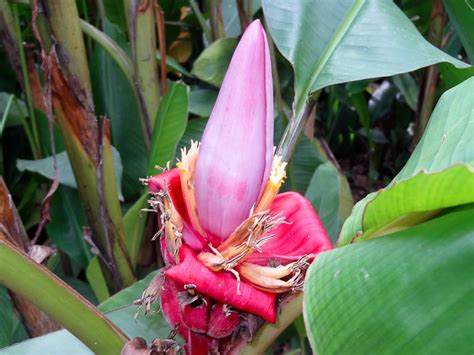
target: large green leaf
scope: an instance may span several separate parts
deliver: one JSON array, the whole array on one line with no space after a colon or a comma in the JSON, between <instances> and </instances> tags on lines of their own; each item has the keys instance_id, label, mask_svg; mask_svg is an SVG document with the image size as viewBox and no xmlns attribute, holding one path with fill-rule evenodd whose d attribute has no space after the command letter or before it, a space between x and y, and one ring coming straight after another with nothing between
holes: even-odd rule
<instances>
[{"instance_id":1,"label":"large green leaf","mask_svg":"<svg viewBox=\"0 0 474 355\"><path fill-rule=\"evenodd\" d=\"M441 63L437 66L439 67L440 74L445 85L447 90L474 76L474 67L464 68L457 68L452 65L448 63Z\"/></svg>"},{"instance_id":2,"label":"large green leaf","mask_svg":"<svg viewBox=\"0 0 474 355\"><path fill-rule=\"evenodd\" d=\"M161 313L153 312L145 316L141 313L134 319L137 306L132 304L134 300L139 299L151 280L156 274L156 272L152 272L145 278L118 293L100 305L99 309L117 326L130 338L139 336L144 338L148 343L157 338L165 339L168 336L170 329ZM61 354L70 353L76 355L88 355L93 353L90 350L67 330L62 330L50 334L32 339L2 350L0 350L0 354L10 355L17 354Z\"/></svg>"},{"instance_id":3,"label":"large green leaf","mask_svg":"<svg viewBox=\"0 0 474 355\"><path fill-rule=\"evenodd\" d=\"M456 29L456 30L472 63L474 60L474 1L470 0L443 0L443 3L451 21Z\"/></svg>"},{"instance_id":4,"label":"large green leaf","mask_svg":"<svg viewBox=\"0 0 474 355\"><path fill-rule=\"evenodd\" d=\"M145 176L148 161L144 144L139 111L136 98L128 80L119 66L105 49L98 47L94 53L91 67L95 101L98 113L106 115L110 119L112 143L120 153L124 169L123 184L123 191L126 200L138 196L141 186L137 182L139 178ZM124 34L115 26L107 21L104 22L104 30L123 50L128 50L128 45L125 40Z\"/></svg>"},{"instance_id":5,"label":"large green leaf","mask_svg":"<svg viewBox=\"0 0 474 355\"><path fill-rule=\"evenodd\" d=\"M306 281L304 297L304 314L311 344L316 354L470 354L474 352L473 332L474 306L473 262L474 256L474 209L472 205L467 208L460 209L410 229L377 239L357 243L320 254L310 268Z\"/></svg>"},{"instance_id":6,"label":"large green leaf","mask_svg":"<svg viewBox=\"0 0 474 355\"><path fill-rule=\"evenodd\" d=\"M64 252L76 262L83 267L87 266L92 256L89 246L84 239L84 234L83 227L87 225L87 221L82 205L76 202L79 200L78 192L66 187L60 186L54 195L51 203L50 212L51 221L47 224L46 229L49 236L57 248Z\"/></svg>"},{"instance_id":7,"label":"large green leaf","mask_svg":"<svg viewBox=\"0 0 474 355\"><path fill-rule=\"evenodd\" d=\"M124 4L128 2L120 2L118 3L114 0L103 0L102 3L104 13L107 19L112 23L116 25L125 32L127 29L127 21L125 11L126 5Z\"/></svg>"},{"instance_id":8,"label":"large green leaf","mask_svg":"<svg viewBox=\"0 0 474 355\"><path fill-rule=\"evenodd\" d=\"M190 91L189 105L189 109L190 113L194 114L201 117L208 117L210 116L216 100L217 98L217 91L213 90L203 89L195 89Z\"/></svg>"},{"instance_id":9,"label":"large green leaf","mask_svg":"<svg viewBox=\"0 0 474 355\"><path fill-rule=\"evenodd\" d=\"M146 288L157 272L152 272L145 278L139 281L130 287L121 291L100 305L99 309L105 313L109 319L121 329L127 336L131 338L139 336L150 342L156 338L164 339L169 335L170 329L167 323L159 309L159 302L153 306L153 311L146 316L141 311L135 320L133 319L137 310L137 306L132 302L141 298L143 292Z\"/></svg>"},{"instance_id":10,"label":"large green leaf","mask_svg":"<svg viewBox=\"0 0 474 355\"><path fill-rule=\"evenodd\" d=\"M381 191L370 194L357 203L343 227L339 242L343 246L356 238L365 238L385 234L391 231L408 227L428 218L441 209L474 202L474 142L471 137L474 130L474 77L443 94L432 115L423 137L405 166L389 185Z\"/></svg>"},{"instance_id":11,"label":"large green leaf","mask_svg":"<svg viewBox=\"0 0 474 355\"><path fill-rule=\"evenodd\" d=\"M317 212L332 242L335 243L341 228L344 221L350 214L353 204L352 196L348 182L345 176L341 174L333 164L329 161L322 164L317 168L312 177L305 196L310 201Z\"/></svg>"},{"instance_id":12,"label":"large green leaf","mask_svg":"<svg viewBox=\"0 0 474 355\"><path fill-rule=\"evenodd\" d=\"M392 78L393 83L395 84L402 94L404 98L406 103L410 106L410 108L416 112L418 103L419 87L415 80L411 75L407 73L402 73L404 74L397 75Z\"/></svg>"},{"instance_id":13,"label":"large green leaf","mask_svg":"<svg viewBox=\"0 0 474 355\"><path fill-rule=\"evenodd\" d=\"M237 39L233 38L222 38L213 43L201 53L194 63L192 73L201 80L217 87L221 85L232 55L237 45Z\"/></svg>"},{"instance_id":14,"label":"large green leaf","mask_svg":"<svg viewBox=\"0 0 474 355\"><path fill-rule=\"evenodd\" d=\"M319 152L316 140L309 140L305 135L299 140L292 158L289 163L287 171L287 180L282 190L290 190L299 192L303 194L305 193L310 183L312 176L319 165L325 162L325 158Z\"/></svg>"},{"instance_id":15,"label":"large green leaf","mask_svg":"<svg viewBox=\"0 0 474 355\"><path fill-rule=\"evenodd\" d=\"M53 157L51 156L46 158L35 160L29 160L17 159L17 169L21 171L28 171L37 173L51 180L54 180L54 164ZM75 178L67 152L64 151L56 155L57 166L59 171L59 182L65 186L77 189L77 184ZM121 187L122 173L123 170L122 165L122 161L119 152L112 146L112 156L114 164L116 182L120 199L123 199Z\"/></svg>"},{"instance_id":16,"label":"large green leaf","mask_svg":"<svg viewBox=\"0 0 474 355\"><path fill-rule=\"evenodd\" d=\"M183 83L172 83L167 90L167 93L160 105L152 138L149 163L148 174L151 175L156 173L155 166L165 167L168 162L174 159L176 148L185 131L187 122L189 99L189 87Z\"/></svg>"},{"instance_id":17,"label":"large green leaf","mask_svg":"<svg viewBox=\"0 0 474 355\"><path fill-rule=\"evenodd\" d=\"M280 51L293 64L295 72L296 112L300 112L309 93L333 84L370 78L388 76L410 71L439 62L450 62L458 66L466 65L439 50L426 41L411 22L391 0L263 0L263 8L273 38Z\"/></svg>"}]
</instances>

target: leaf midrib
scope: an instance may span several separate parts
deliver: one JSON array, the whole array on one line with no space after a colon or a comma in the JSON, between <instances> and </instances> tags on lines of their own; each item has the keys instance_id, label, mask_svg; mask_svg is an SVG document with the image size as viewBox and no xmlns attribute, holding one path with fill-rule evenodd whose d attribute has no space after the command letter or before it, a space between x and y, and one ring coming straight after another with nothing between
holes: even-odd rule
<instances>
[{"instance_id":1,"label":"leaf midrib","mask_svg":"<svg viewBox=\"0 0 474 355\"><path fill-rule=\"evenodd\" d=\"M355 0L354 4L351 7L338 27L333 36L324 49L320 58L315 64L314 68L311 72L310 78L303 87L303 89L297 100L295 117L298 117L298 113L302 111L304 108L307 96L310 94L311 88L319 76L337 47L356 18L364 4L366 3L366 0Z\"/></svg>"}]
</instances>

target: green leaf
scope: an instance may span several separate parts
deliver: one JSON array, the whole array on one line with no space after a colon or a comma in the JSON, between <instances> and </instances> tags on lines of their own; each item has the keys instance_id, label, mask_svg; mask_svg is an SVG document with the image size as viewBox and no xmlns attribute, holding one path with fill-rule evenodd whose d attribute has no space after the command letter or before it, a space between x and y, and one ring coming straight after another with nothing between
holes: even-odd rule
<instances>
[{"instance_id":1,"label":"green leaf","mask_svg":"<svg viewBox=\"0 0 474 355\"><path fill-rule=\"evenodd\" d=\"M322 164L317 168L312 177L305 195L308 200L310 201L317 212L332 242L335 243L341 228L344 221L350 214L353 204L352 196L349 185L345 176L341 174L333 164L329 161Z\"/></svg>"},{"instance_id":2,"label":"green leaf","mask_svg":"<svg viewBox=\"0 0 474 355\"><path fill-rule=\"evenodd\" d=\"M17 159L17 169L21 171L28 171L37 173L51 180L54 180L54 169L53 156L37 160L29 160ZM77 185L67 153L66 151L56 154L57 165L59 172L59 183L77 190ZM112 146L112 155L114 163L116 183L118 188L119 198L123 200L121 189L120 190L122 175L122 164L120 155L116 149Z\"/></svg>"},{"instance_id":3,"label":"green leaf","mask_svg":"<svg viewBox=\"0 0 474 355\"><path fill-rule=\"evenodd\" d=\"M333 1L263 0L263 8L273 38L280 51L292 64L295 71L296 111L297 115L303 108L307 95L319 89L333 84L370 78L389 76L418 69L439 62L450 62L460 67L467 65L444 53L426 41L411 22L391 0L339 0Z\"/></svg>"},{"instance_id":4,"label":"green leaf","mask_svg":"<svg viewBox=\"0 0 474 355\"><path fill-rule=\"evenodd\" d=\"M376 352L382 354L470 354L474 352L474 344L472 340L472 327L474 316L474 284L472 280L472 261L474 257L474 209L472 205L467 208L457 210L413 228L384 237L357 243L320 254L310 268L306 280L304 296L304 316L313 352L323 354L366 354Z\"/></svg>"},{"instance_id":5,"label":"green leaf","mask_svg":"<svg viewBox=\"0 0 474 355\"><path fill-rule=\"evenodd\" d=\"M167 92L160 105L152 138L150 154L150 159L148 171L148 175L153 175L157 173L155 166L165 167L168 163L174 159L178 144L184 134L186 127L188 115L189 88L183 83L173 83L168 88ZM145 228L147 217L140 210L146 207L147 194L145 193L140 198L129 210L124 218L124 222L127 248L133 265L135 265L137 259Z\"/></svg>"},{"instance_id":6,"label":"green leaf","mask_svg":"<svg viewBox=\"0 0 474 355\"><path fill-rule=\"evenodd\" d=\"M174 58L167 56L166 57L166 63L167 71L169 72L173 72L178 73L190 78L192 77L192 75L187 69L177 62ZM157 50L156 57L159 65L161 62L161 53Z\"/></svg>"},{"instance_id":7,"label":"green leaf","mask_svg":"<svg viewBox=\"0 0 474 355\"><path fill-rule=\"evenodd\" d=\"M95 355L90 349L74 336L66 330L60 330L45 335L33 338L0 350L0 355L30 355L43 354L58 355L62 354L85 355Z\"/></svg>"},{"instance_id":8,"label":"green leaf","mask_svg":"<svg viewBox=\"0 0 474 355\"><path fill-rule=\"evenodd\" d=\"M121 329L127 336L131 338L139 336L144 338L147 342L151 342L153 339L158 338L164 339L169 335L170 329L167 323L159 309L158 304L154 304L154 311L145 316L141 311L135 320L133 319L138 307L132 302L141 298L143 292L157 273L157 271L151 273L145 278L116 294L99 306L99 309L105 313L109 319Z\"/></svg>"},{"instance_id":9,"label":"green leaf","mask_svg":"<svg viewBox=\"0 0 474 355\"><path fill-rule=\"evenodd\" d=\"M125 32L127 29L127 22L125 12L125 2L119 2L118 4L116 0L103 0L102 3L106 18L112 23L116 25Z\"/></svg>"},{"instance_id":10,"label":"green leaf","mask_svg":"<svg viewBox=\"0 0 474 355\"><path fill-rule=\"evenodd\" d=\"M474 62L474 1L470 0L458 1L460 0L443 0L444 7L461 40L471 62Z\"/></svg>"},{"instance_id":11,"label":"green leaf","mask_svg":"<svg viewBox=\"0 0 474 355\"><path fill-rule=\"evenodd\" d=\"M157 273L157 270L133 285L116 294L98 307L106 316L130 338L138 337L142 337L149 343L156 338L163 339L167 337L171 330L168 325L162 314L157 312L152 312L146 316L140 313L135 320L134 317L137 307L133 302L141 297L144 290ZM67 330L62 330L23 342L12 347L0 351L0 354L36 354L40 353L49 354L53 354L57 349L62 353L68 353L67 349L71 349L70 353L76 355L88 355L93 353Z\"/></svg>"},{"instance_id":12,"label":"green leaf","mask_svg":"<svg viewBox=\"0 0 474 355\"><path fill-rule=\"evenodd\" d=\"M174 159L176 148L185 131L187 122L188 112L189 90L188 86L183 83L177 83L173 82L167 90L167 92L160 105L152 138L148 174L152 175L156 173L155 166L165 167L168 162Z\"/></svg>"},{"instance_id":13,"label":"green leaf","mask_svg":"<svg viewBox=\"0 0 474 355\"><path fill-rule=\"evenodd\" d=\"M182 137L177 147L177 151L185 147L190 147L191 140L196 141L200 141L206 125L207 123L207 118L199 118L197 119L193 119L188 122L185 132Z\"/></svg>"},{"instance_id":14,"label":"green leaf","mask_svg":"<svg viewBox=\"0 0 474 355\"><path fill-rule=\"evenodd\" d=\"M0 127L8 127L17 125L21 125L21 117L28 117L28 112L25 103L17 98L13 95L5 92L0 92L0 119L3 119L0 122ZM15 100L20 108L21 112L19 112L17 106L13 101L9 104L10 100ZM0 137L2 130L4 129L0 129Z\"/></svg>"},{"instance_id":15,"label":"green leaf","mask_svg":"<svg viewBox=\"0 0 474 355\"><path fill-rule=\"evenodd\" d=\"M190 113L194 114L201 117L208 117L210 116L216 100L218 92L214 90L202 89L190 90L189 109Z\"/></svg>"},{"instance_id":16,"label":"green leaf","mask_svg":"<svg viewBox=\"0 0 474 355\"><path fill-rule=\"evenodd\" d=\"M123 190L126 200L138 197L141 187L137 182L139 178L146 175L148 162L141 128L139 108L132 88L121 68L110 54L111 50L118 53L122 53L122 57L130 61L126 53L122 51L120 47L128 49L124 34L115 26L106 21L104 25L106 33L116 42L115 47L108 51L98 46L93 57L91 71L97 111L105 115L110 119L112 143L120 153L124 167ZM129 63L130 68L126 70L133 72L133 64Z\"/></svg>"},{"instance_id":17,"label":"green leaf","mask_svg":"<svg viewBox=\"0 0 474 355\"><path fill-rule=\"evenodd\" d=\"M438 66L440 74L447 89L449 89L474 76L474 67L465 68L459 69L448 63L440 63Z\"/></svg>"},{"instance_id":18,"label":"green leaf","mask_svg":"<svg viewBox=\"0 0 474 355\"><path fill-rule=\"evenodd\" d=\"M444 93L437 105L421 140L405 166L389 185L381 191L370 194L356 204L351 215L345 223L341 232L339 245L349 244L354 238L363 239L384 234L411 226L431 217L441 209L474 202L474 144L472 144L472 132L474 132L474 77Z\"/></svg>"},{"instance_id":19,"label":"green leaf","mask_svg":"<svg viewBox=\"0 0 474 355\"><path fill-rule=\"evenodd\" d=\"M27 332L13 306L7 289L0 286L0 348L7 346L16 342L21 341L28 338Z\"/></svg>"},{"instance_id":20,"label":"green leaf","mask_svg":"<svg viewBox=\"0 0 474 355\"><path fill-rule=\"evenodd\" d=\"M306 136L302 136L299 141L295 149L293 156L288 165L287 174L287 180L283 186L283 190L290 190L299 192L303 194L305 193L310 183L312 176L319 165L326 161L319 151L317 140L310 141Z\"/></svg>"},{"instance_id":21,"label":"green leaf","mask_svg":"<svg viewBox=\"0 0 474 355\"><path fill-rule=\"evenodd\" d=\"M409 105L412 110L416 112L417 108L419 91L419 88L416 82L410 74L406 73L397 75L392 78L393 82L403 95L405 102ZM445 64L449 65L454 68L451 64Z\"/></svg>"},{"instance_id":22,"label":"green leaf","mask_svg":"<svg viewBox=\"0 0 474 355\"><path fill-rule=\"evenodd\" d=\"M224 30L227 37L235 37L241 34L240 22L236 2L235 0L222 0L222 14L224 25ZM251 3L252 10L250 15L253 16L261 7L261 0L252 0Z\"/></svg>"},{"instance_id":23,"label":"green leaf","mask_svg":"<svg viewBox=\"0 0 474 355\"><path fill-rule=\"evenodd\" d=\"M374 121L382 117L388 113L398 92L397 87L388 80L384 80L376 90L372 94L372 96L369 101L369 108L372 120Z\"/></svg>"},{"instance_id":24,"label":"green leaf","mask_svg":"<svg viewBox=\"0 0 474 355\"><path fill-rule=\"evenodd\" d=\"M194 63L192 73L198 78L203 81L211 84L217 87L220 87L234 51L238 42L236 38L224 38L216 41L203 51Z\"/></svg>"},{"instance_id":25,"label":"green leaf","mask_svg":"<svg viewBox=\"0 0 474 355\"><path fill-rule=\"evenodd\" d=\"M86 277L95 295L99 302L102 302L110 297L109 288L108 290L107 282L102 271L100 263L98 257L94 257L90 262L86 270Z\"/></svg>"},{"instance_id":26,"label":"green leaf","mask_svg":"<svg viewBox=\"0 0 474 355\"><path fill-rule=\"evenodd\" d=\"M398 2L400 7L407 17L410 18L417 27L424 36L429 31L432 9L432 2L428 1L410 0L402 0Z\"/></svg>"},{"instance_id":27,"label":"green leaf","mask_svg":"<svg viewBox=\"0 0 474 355\"><path fill-rule=\"evenodd\" d=\"M147 207L148 193L144 193L130 208L125 215L123 220L125 232L125 239L126 245L132 265L136 265L136 264L144 234L147 217L146 213L141 211L143 209Z\"/></svg>"},{"instance_id":28,"label":"green leaf","mask_svg":"<svg viewBox=\"0 0 474 355\"><path fill-rule=\"evenodd\" d=\"M87 220L83 209L79 202L79 196L77 191L63 186L60 186L53 196L50 208L50 213L51 221L45 226L48 234L55 246L67 254L73 260L83 267L87 266L92 256L89 245L85 241L83 227L87 225Z\"/></svg>"},{"instance_id":29,"label":"green leaf","mask_svg":"<svg viewBox=\"0 0 474 355\"><path fill-rule=\"evenodd\" d=\"M124 335L91 304L47 269L35 262L26 255L17 250L8 243L0 241L0 282L14 292L24 297L34 305L57 321L74 334L97 353L119 353L127 339Z\"/></svg>"},{"instance_id":30,"label":"green leaf","mask_svg":"<svg viewBox=\"0 0 474 355\"><path fill-rule=\"evenodd\" d=\"M438 172L458 162L474 163L474 145L472 139L472 134L474 127L474 78L470 78L454 88L444 93L438 102L431 116L429 123L421 140L417 146L411 157L405 166L395 179L402 180L413 176L423 169L430 173Z\"/></svg>"}]
</instances>

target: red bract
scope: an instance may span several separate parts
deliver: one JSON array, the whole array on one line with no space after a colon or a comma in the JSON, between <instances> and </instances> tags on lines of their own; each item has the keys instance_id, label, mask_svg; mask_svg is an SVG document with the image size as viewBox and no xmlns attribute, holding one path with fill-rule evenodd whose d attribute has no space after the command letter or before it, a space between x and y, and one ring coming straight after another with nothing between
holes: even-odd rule
<instances>
[{"instance_id":1,"label":"red bract","mask_svg":"<svg viewBox=\"0 0 474 355\"><path fill-rule=\"evenodd\" d=\"M277 156L273 157L273 111L271 69L265 33L259 21L255 21L248 28L235 51L214 108L204 133L201 145L193 142L188 150L184 149L176 168L148 180L149 191L153 193L150 203L160 214L162 228L159 232L166 268L164 290L161 296L162 309L169 323L187 342L186 349L190 353L223 349L224 344L229 347L238 334L240 321L251 313L271 323L275 322L277 293L297 292L302 288L306 268L318 253L333 248L321 223L311 204L300 194L292 192L276 195L286 176L286 163Z\"/></svg>"},{"instance_id":2,"label":"red bract","mask_svg":"<svg viewBox=\"0 0 474 355\"><path fill-rule=\"evenodd\" d=\"M236 308L259 316L270 322L274 322L276 317L274 305L275 301L275 294L264 292L255 288L251 285L245 282L240 282L240 294L238 294L238 283L236 277L230 273L226 272L214 272L203 265L197 258L194 252L184 244L180 250L180 263L167 270L166 274L168 278L182 284L191 284L196 286L196 292L206 295Z\"/></svg>"}]
</instances>

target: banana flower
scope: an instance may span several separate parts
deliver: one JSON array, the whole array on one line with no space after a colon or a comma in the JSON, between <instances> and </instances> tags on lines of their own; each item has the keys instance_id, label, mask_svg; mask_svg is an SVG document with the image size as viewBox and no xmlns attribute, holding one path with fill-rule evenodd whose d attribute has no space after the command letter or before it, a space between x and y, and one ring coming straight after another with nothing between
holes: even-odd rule
<instances>
[{"instance_id":1,"label":"banana flower","mask_svg":"<svg viewBox=\"0 0 474 355\"><path fill-rule=\"evenodd\" d=\"M170 325L185 339L187 352L192 354L207 353L213 350L226 352L236 337L253 332L256 324L261 325L263 321L275 323L277 295L282 293L297 292L302 288L306 268L318 253L331 249L332 245L312 205L301 195L295 192L277 193L286 177L286 163L274 155L273 134L273 88L269 50L265 33L258 19L250 25L243 35L234 53L200 144L193 141L189 149L184 149L176 167L146 181L153 196L149 203L160 213L162 228L159 232L164 258L168 266L157 278L162 310Z\"/></svg>"}]
</instances>

